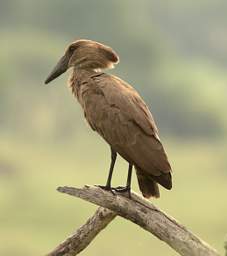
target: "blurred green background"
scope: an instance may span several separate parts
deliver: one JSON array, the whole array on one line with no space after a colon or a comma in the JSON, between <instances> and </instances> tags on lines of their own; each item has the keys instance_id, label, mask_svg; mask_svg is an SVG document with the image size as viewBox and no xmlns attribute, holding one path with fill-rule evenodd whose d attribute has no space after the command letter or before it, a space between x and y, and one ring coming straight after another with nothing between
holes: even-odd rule
<instances>
[{"instance_id":1,"label":"blurred green background","mask_svg":"<svg viewBox=\"0 0 227 256\"><path fill-rule=\"evenodd\" d=\"M160 131L160 134L172 164L174 186L172 192L161 190L161 198L153 202L181 222L206 241L223 253L223 243L227 228L227 205L226 201L227 189L227 160L226 156L227 142L227 76L226 72L227 64L227 4L226 0L170 1L142 0L138 1L102 0L93 1L83 0L63 0L36 1L32 0L6 1L0 0L0 30L1 34L0 61L0 238L0 255L9 256L34 256L43 255L48 252L84 222L95 211L96 207L88 203L57 193L55 189L60 185L72 185L80 187L86 184L105 184L110 160L109 149L103 140L88 128L83 119L81 108L72 96L66 85L68 74L63 75L48 86L44 86L44 81L67 45L76 38L87 38L102 42L113 47L120 56L121 62L112 73L131 83L139 92L152 110ZM177 254L165 244L133 224L118 218L107 227L81 255L87 256L96 255L161 255L172 256ZM118 160L114 177L114 185L120 185L125 183L127 164L122 160ZM133 189L138 191L137 183L134 176Z\"/></svg>"}]
</instances>

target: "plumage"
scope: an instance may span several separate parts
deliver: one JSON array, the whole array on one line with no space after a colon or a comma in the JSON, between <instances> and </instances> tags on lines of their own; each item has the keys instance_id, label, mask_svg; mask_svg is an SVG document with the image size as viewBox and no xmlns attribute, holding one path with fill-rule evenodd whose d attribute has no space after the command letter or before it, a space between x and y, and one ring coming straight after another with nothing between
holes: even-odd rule
<instances>
[{"instance_id":1,"label":"plumage","mask_svg":"<svg viewBox=\"0 0 227 256\"><path fill-rule=\"evenodd\" d=\"M168 189L172 188L171 168L164 149L158 135L158 130L152 115L147 106L135 89L124 81L117 77L103 72L104 68L111 67L119 61L117 54L110 48L99 43L88 40L80 40L70 45L65 54L66 56L71 46L75 48L75 52L68 61L68 66L73 67L73 71L69 80L69 85L83 109L85 117L91 128L95 131L111 146L111 150L121 155L130 165L135 167L140 190L145 197L149 198L150 196L159 197L158 183Z\"/></svg>"}]
</instances>

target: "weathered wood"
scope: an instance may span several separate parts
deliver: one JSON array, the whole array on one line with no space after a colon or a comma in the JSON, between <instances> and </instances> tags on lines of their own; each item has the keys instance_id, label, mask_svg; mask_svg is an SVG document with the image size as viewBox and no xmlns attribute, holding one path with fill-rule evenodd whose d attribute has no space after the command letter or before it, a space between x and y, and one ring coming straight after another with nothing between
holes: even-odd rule
<instances>
[{"instance_id":1,"label":"weathered wood","mask_svg":"<svg viewBox=\"0 0 227 256\"><path fill-rule=\"evenodd\" d=\"M150 202L139 196L136 193L132 192L131 199L119 194L114 195L110 192L105 191L97 187L86 186L82 189L70 187L59 187L58 191L80 198L108 209L114 212L118 215L131 221L154 235L161 240L165 242L177 252L181 255L186 256L219 256L218 252L188 230L182 225L178 223L175 219L169 216L156 207ZM51 256L62 255L77 255L75 254L50 254ZM115 215L111 215L112 220ZM108 221L103 228L110 222ZM99 232L100 231L96 231L95 235ZM81 229L87 225L85 224Z\"/></svg>"},{"instance_id":2,"label":"weathered wood","mask_svg":"<svg viewBox=\"0 0 227 256\"><path fill-rule=\"evenodd\" d=\"M99 207L98 209L92 217L88 219L88 221L82 226L73 234L69 237L46 256L74 256L78 254L89 245L91 241L95 238L97 234L101 231L114 219L117 214L112 211L102 207Z\"/></svg>"}]
</instances>

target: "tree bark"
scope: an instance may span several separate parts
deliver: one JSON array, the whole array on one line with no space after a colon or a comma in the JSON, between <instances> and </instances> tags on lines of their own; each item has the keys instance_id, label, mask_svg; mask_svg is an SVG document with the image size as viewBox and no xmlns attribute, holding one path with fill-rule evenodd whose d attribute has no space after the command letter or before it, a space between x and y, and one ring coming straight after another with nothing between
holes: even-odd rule
<instances>
[{"instance_id":1,"label":"tree bark","mask_svg":"<svg viewBox=\"0 0 227 256\"><path fill-rule=\"evenodd\" d=\"M102 207L99 207L98 209L92 217L88 219L88 221L82 226L73 234L69 237L46 256L73 256L78 254L84 249L85 249L101 230L102 230L115 218L117 214L112 211Z\"/></svg>"},{"instance_id":2,"label":"tree bark","mask_svg":"<svg viewBox=\"0 0 227 256\"><path fill-rule=\"evenodd\" d=\"M130 198L121 194L114 195L113 193L106 191L97 187L86 186L82 189L70 187L59 187L57 191L64 193L80 198L105 208L100 208L92 218L73 235L55 249L52 253L48 254L50 256L72 256L76 255L87 246L94 237L113 220L116 215L118 215L133 222L154 235L158 238L166 243L182 256L217 256L219 255L216 250L210 247L210 246L180 224L174 219L153 205L152 203L132 192ZM106 210L106 214L100 214L104 216L103 221L99 216L98 221L95 221L100 211L102 212Z\"/></svg>"}]
</instances>

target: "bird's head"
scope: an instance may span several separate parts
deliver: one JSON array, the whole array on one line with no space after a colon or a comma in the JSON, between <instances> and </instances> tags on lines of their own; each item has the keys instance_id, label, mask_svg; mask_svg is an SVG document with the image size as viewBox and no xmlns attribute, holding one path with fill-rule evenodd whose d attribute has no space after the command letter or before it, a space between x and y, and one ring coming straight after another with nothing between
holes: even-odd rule
<instances>
[{"instance_id":1,"label":"bird's head","mask_svg":"<svg viewBox=\"0 0 227 256\"><path fill-rule=\"evenodd\" d=\"M109 47L100 43L94 41L82 39L74 42L70 44L67 48L63 57L59 61L55 67L46 80L45 83L46 84L50 82L65 72L71 67L73 67L76 69L100 70L108 68L113 68L115 63L116 65L119 61L119 56Z\"/></svg>"}]
</instances>

